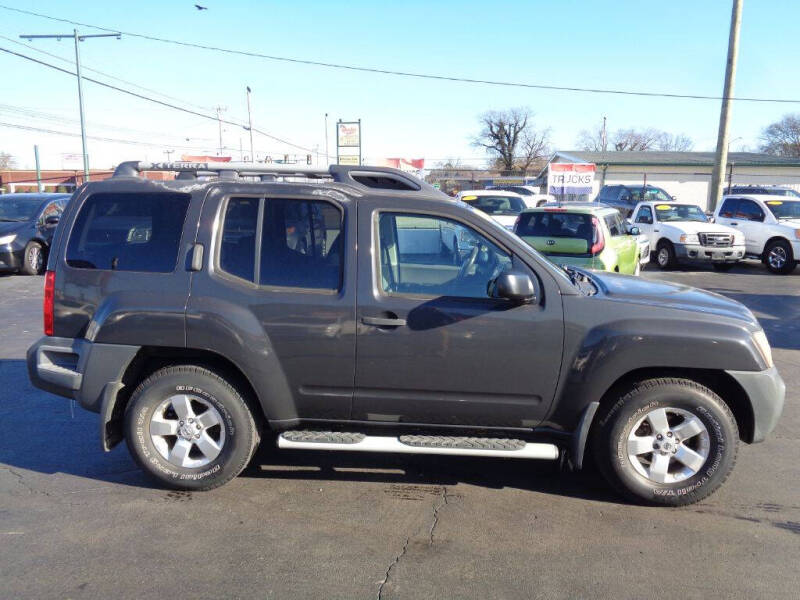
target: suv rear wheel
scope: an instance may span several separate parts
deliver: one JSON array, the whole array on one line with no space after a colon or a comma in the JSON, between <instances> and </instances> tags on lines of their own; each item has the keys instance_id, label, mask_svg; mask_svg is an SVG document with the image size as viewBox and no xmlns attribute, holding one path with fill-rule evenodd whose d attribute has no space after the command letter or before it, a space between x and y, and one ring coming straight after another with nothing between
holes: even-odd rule
<instances>
[{"instance_id":1,"label":"suv rear wheel","mask_svg":"<svg viewBox=\"0 0 800 600\"><path fill-rule=\"evenodd\" d=\"M161 483L174 488L190 490L206 490L220 486L237 476L251 459L258 444L259 437L253 416L239 392L227 381L208 369L193 365L166 367L154 373L139 385L134 392L126 409L124 427L127 444L133 457L140 467Z\"/></svg>"},{"instance_id":2,"label":"suv rear wheel","mask_svg":"<svg viewBox=\"0 0 800 600\"><path fill-rule=\"evenodd\" d=\"M705 498L722 485L735 465L739 436L735 419L727 405L711 390L691 380L670 378L657 378L636 383L597 416L597 426L593 434L595 456L602 472L611 485L623 494L635 500L662 505L677 506L691 504Z\"/></svg>"}]
</instances>

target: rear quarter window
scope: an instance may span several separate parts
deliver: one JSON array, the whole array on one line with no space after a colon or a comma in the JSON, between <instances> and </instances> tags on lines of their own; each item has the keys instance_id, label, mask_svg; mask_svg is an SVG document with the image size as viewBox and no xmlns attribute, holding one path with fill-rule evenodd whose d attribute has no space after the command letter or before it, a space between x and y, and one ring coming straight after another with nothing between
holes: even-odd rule
<instances>
[{"instance_id":1,"label":"rear quarter window","mask_svg":"<svg viewBox=\"0 0 800 600\"><path fill-rule=\"evenodd\" d=\"M180 241L190 196L186 194L99 193L89 197L82 206L73 226L67 246L66 261L72 268L166 273L174 271L176 266Z\"/></svg>"}]
</instances>

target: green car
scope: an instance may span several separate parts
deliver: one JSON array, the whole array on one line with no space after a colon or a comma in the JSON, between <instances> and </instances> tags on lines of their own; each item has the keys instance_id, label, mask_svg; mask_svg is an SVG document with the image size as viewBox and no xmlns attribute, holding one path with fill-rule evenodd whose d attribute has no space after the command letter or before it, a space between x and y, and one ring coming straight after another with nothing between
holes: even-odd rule
<instances>
[{"instance_id":1,"label":"green car","mask_svg":"<svg viewBox=\"0 0 800 600\"><path fill-rule=\"evenodd\" d=\"M555 263L620 273L638 275L640 270L640 253L637 239L638 229L629 227L616 209L595 204L576 203L559 206L549 206L526 209L520 214L513 231L531 246Z\"/></svg>"}]
</instances>

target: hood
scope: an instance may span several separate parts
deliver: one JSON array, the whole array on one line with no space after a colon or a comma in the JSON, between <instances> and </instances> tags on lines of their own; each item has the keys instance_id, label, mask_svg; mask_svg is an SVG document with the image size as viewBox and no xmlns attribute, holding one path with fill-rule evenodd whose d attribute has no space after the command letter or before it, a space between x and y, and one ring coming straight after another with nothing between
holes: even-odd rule
<instances>
[{"instance_id":1,"label":"hood","mask_svg":"<svg viewBox=\"0 0 800 600\"><path fill-rule=\"evenodd\" d=\"M762 329L752 312L742 304L722 295L692 287L666 282L649 280L636 277L603 272L591 271L591 278L600 286L600 291L608 300L649 305L655 310L661 309L673 309L706 314L735 319L748 325L752 331Z\"/></svg>"},{"instance_id":2,"label":"hood","mask_svg":"<svg viewBox=\"0 0 800 600\"><path fill-rule=\"evenodd\" d=\"M732 234L739 231L735 228L715 223L705 222L679 221L681 222L661 222L658 224L665 228L669 227L681 232L689 234L706 233L723 233Z\"/></svg>"},{"instance_id":3,"label":"hood","mask_svg":"<svg viewBox=\"0 0 800 600\"><path fill-rule=\"evenodd\" d=\"M0 237L9 234L19 232L25 228L30 226L29 222L26 221L22 222L10 222L0 221Z\"/></svg>"}]
</instances>

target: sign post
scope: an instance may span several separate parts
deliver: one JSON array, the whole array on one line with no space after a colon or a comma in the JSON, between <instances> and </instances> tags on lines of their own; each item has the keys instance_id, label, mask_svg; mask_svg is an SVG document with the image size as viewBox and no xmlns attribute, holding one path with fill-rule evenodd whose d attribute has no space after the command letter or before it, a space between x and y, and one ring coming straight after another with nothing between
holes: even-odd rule
<instances>
[{"instance_id":1,"label":"sign post","mask_svg":"<svg viewBox=\"0 0 800 600\"><path fill-rule=\"evenodd\" d=\"M361 120L353 122L345 122L340 119L337 123L337 147L336 151L337 155L337 164L348 165L361 165L362 161L361 136ZM357 153L353 150L357 148Z\"/></svg>"}]
</instances>

